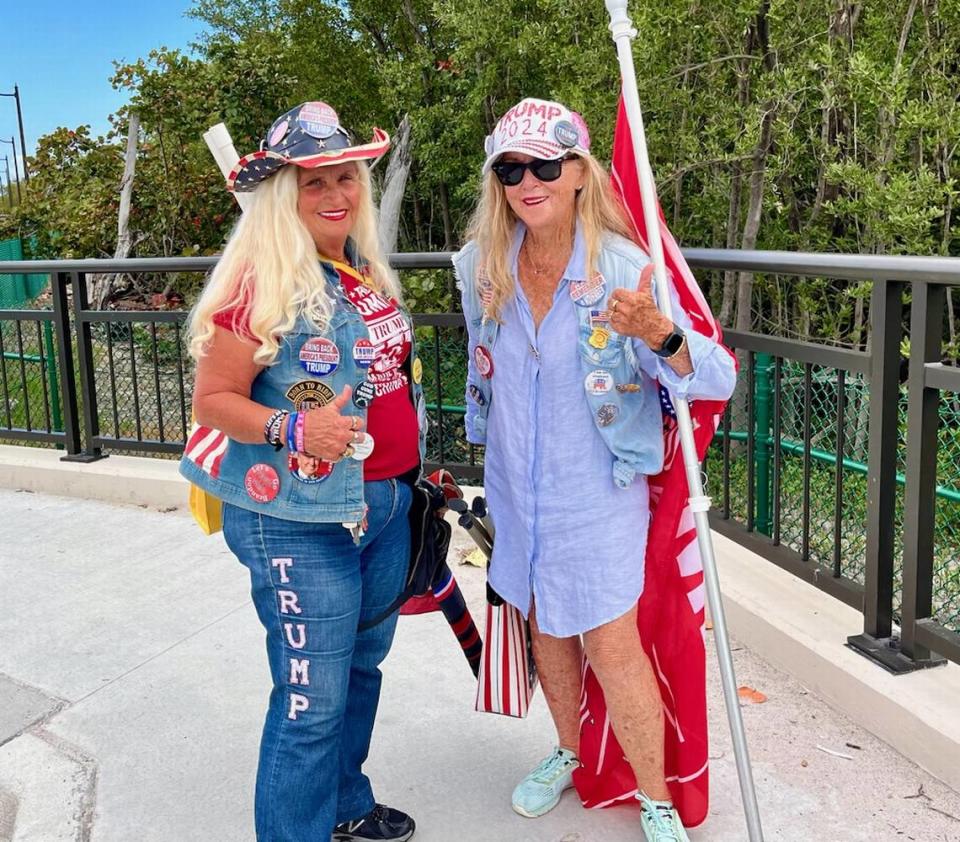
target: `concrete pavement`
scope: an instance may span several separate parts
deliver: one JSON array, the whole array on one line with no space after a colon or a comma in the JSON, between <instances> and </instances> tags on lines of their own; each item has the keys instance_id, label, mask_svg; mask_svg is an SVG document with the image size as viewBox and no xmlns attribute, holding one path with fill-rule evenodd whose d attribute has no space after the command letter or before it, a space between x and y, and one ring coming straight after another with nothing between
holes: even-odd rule
<instances>
[{"instance_id":1,"label":"concrete pavement","mask_svg":"<svg viewBox=\"0 0 960 842\"><path fill-rule=\"evenodd\" d=\"M217 537L202 536L183 510L166 511L0 489L0 841L92 840L98 842L252 841L252 792L260 727L269 686L262 632L249 599L247 575ZM624 842L641 839L635 807L586 812L569 792L555 811L538 820L522 819L508 808L514 783L552 746L553 732L541 694L525 722L473 713L474 681L443 618L436 614L401 618L396 643L385 667L384 695L368 768L379 799L408 810L418 821L418 842ZM766 693L767 702L743 707L767 840L960 840L960 797L742 646L734 646L738 681ZM746 838L726 720L711 653L712 803L710 819L691 839L737 842ZM482 573L472 567L455 568L478 622L481 618ZM459 535L452 560L467 543Z\"/></svg>"}]
</instances>

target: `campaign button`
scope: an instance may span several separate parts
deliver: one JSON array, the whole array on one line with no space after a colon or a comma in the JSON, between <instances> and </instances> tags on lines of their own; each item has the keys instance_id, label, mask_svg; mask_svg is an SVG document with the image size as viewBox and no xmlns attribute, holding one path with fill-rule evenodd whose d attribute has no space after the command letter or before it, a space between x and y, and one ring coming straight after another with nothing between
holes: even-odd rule
<instances>
[{"instance_id":1,"label":"campaign button","mask_svg":"<svg viewBox=\"0 0 960 842\"><path fill-rule=\"evenodd\" d=\"M335 343L326 337L315 337L304 342L299 352L300 365L310 374L325 376L335 371L340 362L340 352Z\"/></svg>"},{"instance_id":2,"label":"campaign button","mask_svg":"<svg viewBox=\"0 0 960 842\"><path fill-rule=\"evenodd\" d=\"M317 101L304 104L297 115L297 121L302 129L308 134L319 139L326 139L335 133L339 125L338 115L332 107L323 102Z\"/></svg>"},{"instance_id":3,"label":"campaign button","mask_svg":"<svg viewBox=\"0 0 960 842\"><path fill-rule=\"evenodd\" d=\"M598 273L590 279L583 281L573 281L570 285L570 296L577 305L585 307L591 306L599 301L604 297L605 291L605 280L602 274Z\"/></svg>"},{"instance_id":4,"label":"campaign button","mask_svg":"<svg viewBox=\"0 0 960 842\"><path fill-rule=\"evenodd\" d=\"M597 418L598 424L602 427L610 426L617 418L619 414L619 409L615 404L607 403L601 405L597 412Z\"/></svg>"},{"instance_id":5,"label":"campaign button","mask_svg":"<svg viewBox=\"0 0 960 842\"><path fill-rule=\"evenodd\" d=\"M376 355L376 351L369 339L361 338L356 341L353 348L353 358L356 364L362 368L368 368L373 361Z\"/></svg>"},{"instance_id":6,"label":"campaign button","mask_svg":"<svg viewBox=\"0 0 960 842\"><path fill-rule=\"evenodd\" d=\"M256 463L249 468L245 475L244 486L249 496L254 500L261 503L267 503L276 498L280 488L280 481L277 472L271 465L264 463Z\"/></svg>"},{"instance_id":7,"label":"campaign button","mask_svg":"<svg viewBox=\"0 0 960 842\"><path fill-rule=\"evenodd\" d=\"M482 345L478 345L475 349L474 356L474 360L478 371L483 378L488 379L492 377L494 369L494 365L492 356L487 348Z\"/></svg>"},{"instance_id":8,"label":"campaign button","mask_svg":"<svg viewBox=\"0 0 960 842\"><path fill-rule=\"evenodd\" d=\"M618 384L616 388L619 393L638 393L642 390L640 384L634 383L626 383L622 384Z\"/></svg>"},{"instance_id":9,"label":"campaign button","mask_svg":"<svg viewBox=\"0 0 960 842\"><path fill-rule=\"evenodd\" d=\"M613 389L614 383L613 375L608 371L602 369L598 369L589 373L585 380L585 388L588 393L592 395L600 395L608 393Z\"/></svg>"},{"instance_id":10,"label":"campaign button","mask_svg":"<svg viewBox=\"0 0 960 842\"><path fill-rule=\"evenodd\" d=\"M375 444L373 436L368 433L364 433L362 439L358 442L352 442L350 446L353 448L352 458L358 461L363 461L371 455L374 449Z\"/></svg>"},{"instance_id":11,"label":"campaign button","mask_svg":"<svg viewBox=\"0 0 960 842\"><path fill-rule=\"evenodd\" d=\"M579 139L579 133L577 129L571 122L563 120L556 123L554 127L554 136L557 142L562 146L569 148L576 146Z\"/></svg>"},{"instance_id":12,"label":"campaign button","mask_svg":"<svg viewBox=\"0 0 960 842\"><path fill-rule=\"evenodd\" d=\"M359 408L366 408L374 398L376 393L376 388L373 382L369 380L364 380L356 386L353 392L353 403Z\"/></svg>"},{"instance_id":13,"label":"campaign button","mask_svg":"<svg viewBox=\"0 0 960 842\"><path fill-rule=\"evenodd\" d=\"M414 383L419 384L422 380L423 366L420 358L418 357L414 359L412 366L412 374Z\"/></svg>"},{"instance_id":14,"label":"campaign button","mask_svg":"<svg viewBox=\"0 0 960 842\"><path fill-rule=\"evenodd\" d=\"M287 118L282 118L271 130L268 142L269 146L274 147L280 144L289 131L289 122Z\"/></svg>"},{"instance_id":15,"label":"campaign button","mask_svg":"<svg viewBox=\"0 0 960 842\"><path fill-rule=\"evenodd\" d=\"M289 453L288 458L288 467L293 477L302 483L313 484L321 482L329 477L335 467L333 463L307 453Z\"/></svg>"},{"instance_id":16,"label":"campaign button","mask_svg":"<svg viewBox=\"0 0 960 842\"><path fill-rule=\"evenodd\" d=\"M471 383L468 387L468 393L470 397L477 405L482 406L486 405L486 399L483 393L477 385Z\"/></svg>"}]
</instances>

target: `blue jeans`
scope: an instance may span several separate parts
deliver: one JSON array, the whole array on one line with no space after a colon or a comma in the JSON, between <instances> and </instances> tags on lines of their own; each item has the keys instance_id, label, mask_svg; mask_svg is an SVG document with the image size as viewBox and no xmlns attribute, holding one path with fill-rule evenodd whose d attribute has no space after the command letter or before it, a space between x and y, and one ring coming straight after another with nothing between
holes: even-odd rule
<instances>
[{"instance_id":1,"label":"blue jeans","mask_svg":"<svg viewBox=\"0 0 960 842\"><path fill-rule=\"evenodd\" d=\"M375 804L370 782L360 769L367 757L383 679L379 667L391 647L398 614L358 634L357 623L375 616L394 600L402 588L409 562L410 540L407 515L411 499L410 486L395 480L365 482L364 495L369 508L367 532L356 546L348 529L337 523L305 523L275 518L225 504L223 524L227 546L250 571L253 603L267 632L266 647L274 684L262 736L255 797L256 834L259 842L328 842L335 824L364 816Z\"/></svg>"}]
</instances>

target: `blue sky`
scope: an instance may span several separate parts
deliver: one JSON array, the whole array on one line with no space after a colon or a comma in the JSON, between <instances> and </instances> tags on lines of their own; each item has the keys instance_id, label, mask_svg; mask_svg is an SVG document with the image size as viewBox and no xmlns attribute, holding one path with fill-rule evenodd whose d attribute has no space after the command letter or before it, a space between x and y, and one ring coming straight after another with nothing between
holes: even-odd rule
<instances>
[{"instance_id":1,"label":"blue sky","mask_svg":"<svg viewBox=\"0 0 960 842\"><path fill-rule=\"evenodd\" d=\"M4 0L0 14L0 93L13 93L14 83L20 87L27 148L31 155L38 138L59 126L75 127L88 123L94 135L104 133L109 127L107 117L124 103L125 97L111 87L112 60L133 61L159 46L186 48L203 31L201 23L185 16L192 0L133 0ZM0 96L0 139L8 139L18 133L14 98ZM0 155L9 153L9 144L0 144Z\"/></svg>"}]
</instances>

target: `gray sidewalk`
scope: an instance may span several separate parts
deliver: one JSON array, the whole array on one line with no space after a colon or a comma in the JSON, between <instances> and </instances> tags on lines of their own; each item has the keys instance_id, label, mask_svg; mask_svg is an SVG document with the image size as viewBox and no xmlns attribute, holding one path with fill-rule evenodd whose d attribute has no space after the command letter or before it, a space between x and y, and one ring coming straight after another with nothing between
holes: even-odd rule
<instances>
[{"instance_id":1,"label":"gray sidewalk","mask_svg":"<svg viewBox=\"0 0 960 842\"><path fill-rule=\"evenodd\" d=\"M252 841L252 791L260 726L269 684L260 628L248 596L246 574L217 537L203 537L188 515L0 489L0 841L92 840L96 842L217 840ZM538 820L522 819L508 808L511 787L552 746L552 728L541 696L526 722L473 713L474 681L442 616L403 617L385 671L384 691L369 769L379 799L406 809L417 818L419 842L615 842L641 839L636 808L584 811L570 792L555 811ZM768 702L743 707L767 840L960 840L960 797L748 651L735 645L738 681L766 693ZM738 841L746 838L723 705L711 651L712 803L710 819L691 839ZM481 617L482 574L473 567L454 568L478 621ZM817 746L850 755L851 759L832 756Z\"/></svg>"}]
</instances>

